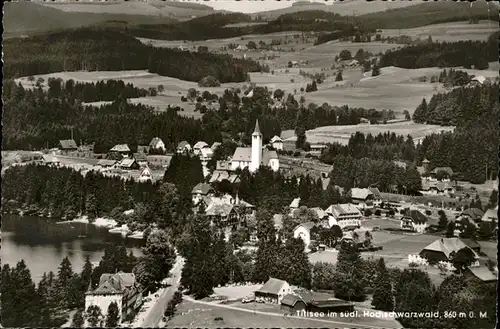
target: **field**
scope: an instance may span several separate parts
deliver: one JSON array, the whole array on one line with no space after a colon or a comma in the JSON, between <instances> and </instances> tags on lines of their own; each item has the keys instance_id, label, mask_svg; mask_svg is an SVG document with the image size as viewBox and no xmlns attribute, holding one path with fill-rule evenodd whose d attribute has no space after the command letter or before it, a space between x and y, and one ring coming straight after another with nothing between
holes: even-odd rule
<instances>
[{"instance_id":1,"label":"field","mask_svg":"<svg viewBox=\"0 0 500 329\"><path fill-rule=\"evenodd\" d=\"M351 135L358 131L362 131L365 134L379 135L379 133L390 132L405 136L411 135L415 142L416 141L430 134L442 131L450 131L454 129L453 127L443 127L436 125L419 124L408 121L403 122L372 125L367 124L359 125L335 126L326 126L307 131L306 134L308 142L313 143L329 143L338 142L346 145ZM295 141L296 137L292 136L286 139L286 141ZM290 136L291 132L288 131L284 132L285 136Z\"/></svg>"},{"instance_id":2,"label":"field","mask_svg":"<svg viewBox=\"0 0 500 329\"><path fill-rule=\"evenodd\" d=\"M493 21L483 20L476 24L470 24L467 22L455 22L436 24L414 28L401 30L393 29L385 29L380 33L382 37L396 37L400 35L405 35L415 38L426 39L430 34L434 42L435 41L439 41L456 42L462 40L474 40L482 41L487 39L489 35L499 30L498 27L498 23Z\"/></svg>"}]
</instances>

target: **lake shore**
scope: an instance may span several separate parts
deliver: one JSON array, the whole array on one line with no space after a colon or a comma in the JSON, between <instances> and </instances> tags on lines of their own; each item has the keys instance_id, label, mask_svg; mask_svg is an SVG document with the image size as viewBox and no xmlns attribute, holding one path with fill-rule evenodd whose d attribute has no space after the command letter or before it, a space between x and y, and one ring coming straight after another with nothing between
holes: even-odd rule
<instances>
[{"instance_id":1,"label":"lake shore","mask_svg":"<svg viewBox=\"0 0 500 329\"><path fill-rule=\"evenodd\" d=\"M94 219L92 222L89 220L88 216L82 216L72 220L60 221L55 224L77 223L81 223L94 225L98 227L103 227L111 229L117 227L118 223L113 219L107 218L102 218L102 217Z\"/></svg>"}]
</instances>

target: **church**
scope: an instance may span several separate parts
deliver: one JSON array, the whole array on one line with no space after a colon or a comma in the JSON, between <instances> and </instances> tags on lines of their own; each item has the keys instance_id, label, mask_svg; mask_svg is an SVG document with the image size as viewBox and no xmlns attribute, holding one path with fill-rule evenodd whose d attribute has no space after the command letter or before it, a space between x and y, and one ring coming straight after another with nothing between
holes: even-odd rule
<instances>
[{"instance_id":1,"label":"church","mask_svg":"<svg viewBox=\"0 0 500 329\"><path fill-rule=\"evenodd\" d=\"M252 143L251 147L237 147L231 160L231 170L242 169L247 167L251 173L256 172L261 166L269 166L274 171L279 171L279 159L276 151L263 148L263 136L260 130L258 120L256 120L255 130L252 134Z\"/></svg>"}]
</instances>

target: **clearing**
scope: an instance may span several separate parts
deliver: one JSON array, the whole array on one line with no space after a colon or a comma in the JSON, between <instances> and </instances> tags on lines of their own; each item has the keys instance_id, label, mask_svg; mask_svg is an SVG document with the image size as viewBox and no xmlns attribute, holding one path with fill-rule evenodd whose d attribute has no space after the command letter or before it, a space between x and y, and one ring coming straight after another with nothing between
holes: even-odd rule
<instances>
[{"instance_id":1,"label":"clearing","mask_svg":"<svg viewBox=\"0 0 500 329\"><path fill-rule=\"evenodd\" d=\"M433 133L438 133L442 131L452 131L455 127L445 127L436 125L418 124L411 121L402 122L383 124L368 124L337 126L326 126L317 128L306 132L307 141L311 143L332 143L336 142L347 145L350 137L357 132L360 131L366 134L378 135L380 133L389 132L393 132L397 135L402 135L404 136L411 135L415 143L416 142ZM291 136L285 140L289 142L294 142L297 136ZM283 132L284 136L289 136L294 132L290 131Z\"/></svg>"}]
</instances>

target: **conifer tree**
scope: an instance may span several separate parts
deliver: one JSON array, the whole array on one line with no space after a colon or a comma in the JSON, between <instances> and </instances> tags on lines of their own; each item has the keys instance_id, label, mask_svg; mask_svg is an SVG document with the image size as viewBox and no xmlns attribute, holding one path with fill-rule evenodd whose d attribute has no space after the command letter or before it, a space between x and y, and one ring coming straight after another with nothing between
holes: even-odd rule
<instances>
[{"instance_id":1,"label":"conifer tree","mask_svg":"<svg viewBox=\"0 0 500 329\"><path fill-rule=\"evenodd\" d=\"M106 318L106 327L110 328L114 328L117 327L120 321L120 316L119 311L120 313L118 306L116 302L112 302L109 306L107 311Z\"/></svg>"},{"instance_id":2,"label":"conifer tree","mask_svg":"<svg viewBox=\"0 0 500 329\"><path fill-rule=\"evenodd\" d=\"M80 310L78 310L73 316L72 322L71 326L75 328L82 328L84 324L83 312Z\"/></svg>"},{"instance_id":3,"label":"conifer tree","mask_svg":"<svg viewBox=\"0 0 500 329\"><path fill-rule=\"evenodd\" d=\"M376 280L374 294L373 292L372 306L377 309L385 311L392 311L394 306L392 287L388 272L385 265L384 259L381 257L377 265L377 276Z\"/></svg>"},{"instance_id":4,"label":"conifer tree","mask_svg":"<svg viewBox=\"0 0 500 329\"><path fill-rule=\"evenodd\" d=\"M96 305L92 305L90 306L89 306L86 312L85 317L87 321L91 327L99 327L103 321L103 315L101 309Z\"/></svg>"}]
</instances>

